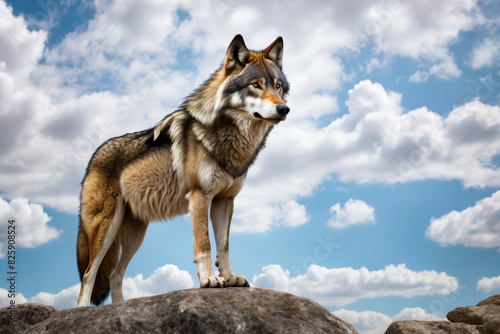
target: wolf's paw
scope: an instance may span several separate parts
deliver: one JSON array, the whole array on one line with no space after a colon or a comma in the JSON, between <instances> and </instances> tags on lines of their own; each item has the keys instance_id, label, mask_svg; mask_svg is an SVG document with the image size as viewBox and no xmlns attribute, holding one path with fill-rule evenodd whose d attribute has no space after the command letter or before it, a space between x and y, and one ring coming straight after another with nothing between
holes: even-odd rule
<instances>
[{"instance_id":1,"label":"wolf's paw","mask_svg":"<svg viewBox=\"0 0 500 334\"><path fill-rule=\"evenodd\" d=\"M200 288L222 288L226 287L226 281L223 277L215 276L207 276L203 277L200 277Z\"/></svg>"},{"instance_id":2,"label":"wolf's paw","mask_svg":"<svg viewBox=\"0 0 500 334\"><path fill-rule=\"evenodd\" d=\"M238 276L233 275L228 279L226 281L227 287L249 287L250 285L248 281L244 275Z\"/></svg>"}]
</instances>

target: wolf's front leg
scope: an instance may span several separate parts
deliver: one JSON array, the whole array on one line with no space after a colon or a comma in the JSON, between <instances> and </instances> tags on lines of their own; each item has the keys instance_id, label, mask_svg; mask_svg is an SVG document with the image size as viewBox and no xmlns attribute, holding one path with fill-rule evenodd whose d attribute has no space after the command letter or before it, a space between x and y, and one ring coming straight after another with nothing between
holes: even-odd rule
<instances>
[{"instance_id":1,"label":"wolf's front leg","mask_svg":"<svg viewBox=\"0 0 500 334\"><path fill-rule=\"evenodd\" d=\"M211 210L211 218L217 246L217 259L215 263L219 270L220 276L224 277L227 286L249 287L249 283L245 276L236 276L231 267L229 259L229 233L234 204L234 198L216 198L212 201Z\"/></svg>"},{"instance_id":2,"label":"wolf's front leg","mask_svg":"<svg viewBox=\"0 0 500 334\"><path fill-rule=\"evenodd\" d=\"M226 283L224 278L215 275L211 261L211 249L208 228L208 216L209 200L205 194L198 190L193 190L186 196L189 200L189 209L191 217L194 240L194 252L195 256L194 261L197 266L197 271L201 288L210 288L225 287Z\"/></svg>"}]
</instances>

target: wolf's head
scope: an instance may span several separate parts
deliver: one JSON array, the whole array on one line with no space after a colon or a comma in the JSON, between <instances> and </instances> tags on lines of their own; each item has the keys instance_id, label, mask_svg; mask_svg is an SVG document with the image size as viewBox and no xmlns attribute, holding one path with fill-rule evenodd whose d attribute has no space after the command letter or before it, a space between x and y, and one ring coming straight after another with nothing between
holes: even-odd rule
<instances>
[{"instance_id":1,"label":"wolf's head","mask_svg":"<svg viewBox=\"0 0 500 334\"><path fill-rule=\"evenodd\" d=\"M290 110L286 104L285 99L289 89L289 84L282 70L283 44L283 39L279 37L265 49L257 52L248 50L241 35L236 35L228 47L223 66L224 73L226 77L221 94L223 103L240 112L245 112L247 117L257 120L263 120L273 123L277 123L285 119Z\"/></svg>"},{"instance_id":2,"label":"wolf's head","mask_svg":"<svg viewBox=\"0 0 500 334\"><path fill-rule=\"evenodd\" d=\"M289 89L289 84L282 70L283 40L280 36L268 47L261 51L252 51L247 48L241 35L236 35L228 47L222 67L217 71L185 101L184 108L202 124L210 125L222 114L230 117L252 121L275 124L285 120L290 110L286 104L285 98Z\"/></svg>"}]
</instances>

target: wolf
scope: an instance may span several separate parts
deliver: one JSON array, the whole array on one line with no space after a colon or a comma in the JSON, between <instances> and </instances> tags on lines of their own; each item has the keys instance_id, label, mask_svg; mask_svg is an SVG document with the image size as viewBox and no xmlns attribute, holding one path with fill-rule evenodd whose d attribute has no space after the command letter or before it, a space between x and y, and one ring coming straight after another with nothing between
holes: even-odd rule
<instances>
[{"instance_id":1,"label":"wolf","mask_svg":"<svg viewBox=\"0 0 500 334\"><path fill-rule=\"evenodd\" d=\"M122 282L128 264L143 242L149 223L189 213L194 237L194 259L201 288L246 287L250 285L245 276L234 274L229 261L229 234L235 198L242 188L249 168L263 147L273 126L285 120L290 110L285 101L289 90L289 84L282 70L283 40L280 36L263 51L252 51L247 48L242 35L236 35L229 45L222 65L174 111L153 127L146 130L109 139L96 150L89 162L82 184L80 200L79 228L77 240L77 261L81 282L78 306L100 305L111 291L112 303L123 301ZM208 222L210 218L213 227L217 251L215 264L219 273L215 274L212 264Z\"/></svg>"}]
</instances>

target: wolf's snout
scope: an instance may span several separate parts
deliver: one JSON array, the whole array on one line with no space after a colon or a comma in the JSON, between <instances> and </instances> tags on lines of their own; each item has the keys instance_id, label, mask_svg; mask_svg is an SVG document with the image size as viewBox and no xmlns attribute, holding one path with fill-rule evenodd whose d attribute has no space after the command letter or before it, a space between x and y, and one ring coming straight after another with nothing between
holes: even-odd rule
<instances>
[{"instance_id":1,"label":"wolf's snout","mask_svg":"<svg viewBox=\"0 0 500 334\"><path fill-rule=\"evenodd\" d=\"M289 113L290 109L287 105L279 105L275 108L277 108L277 112L280 117L284 117Z\"/></svg>"}]
</instances>

